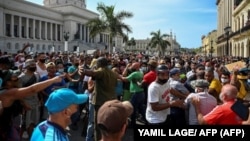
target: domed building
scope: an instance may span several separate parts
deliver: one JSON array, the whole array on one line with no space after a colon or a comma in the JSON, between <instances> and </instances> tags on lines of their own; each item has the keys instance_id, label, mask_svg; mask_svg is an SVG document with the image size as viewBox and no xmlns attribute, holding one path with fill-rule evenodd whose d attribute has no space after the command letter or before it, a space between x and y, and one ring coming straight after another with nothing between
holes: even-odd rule
<instances>
[{"instance_id":1,"label":"domed building","mask_svg":"<svg viewBox=\"0 0 250 141\"><path fill-rule=\"evenodd\" d=\"M89 34L89 30L86 24L90 19L100 16L96 13L87 9L86 6L85 0L44 0L44 5L40 5L30 2L23 0L0 0L0 45L1 51L5 51L9 53L16 53L17 51L22 49L24 44L29 43L30 47L25 51L34 52L56 52L60 51L73 52L80 52L88 50L99 49L104 49L107 44L109 38L107 33L100 34L94 38L90 38Z\"/></svg>"}]
</instances>

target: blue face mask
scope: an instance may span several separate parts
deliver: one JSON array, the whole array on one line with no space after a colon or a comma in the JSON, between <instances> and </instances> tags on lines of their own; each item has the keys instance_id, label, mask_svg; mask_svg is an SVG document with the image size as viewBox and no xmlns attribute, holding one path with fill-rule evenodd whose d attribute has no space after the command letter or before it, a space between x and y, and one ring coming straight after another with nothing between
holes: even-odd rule
<instances>
[{"instance_id":1,"label":"blue face mask","mask_svg":"<svg viewBox=\"0 0 250 141\"><path fill-rule=\"evenodd\" d=\"M112 65L108 65L108 68L111 69L112 69Z\"/></svg>"},{"instance_id":2,"label":"blue face mask","mask_svg":"<svg viewBox=\"0 0 250 141\"><path fill-rule=\"evenodd\" d=\"M248 83L250 84L250 79L248 79L247 82Z\"/></svg>"}]
</instances>

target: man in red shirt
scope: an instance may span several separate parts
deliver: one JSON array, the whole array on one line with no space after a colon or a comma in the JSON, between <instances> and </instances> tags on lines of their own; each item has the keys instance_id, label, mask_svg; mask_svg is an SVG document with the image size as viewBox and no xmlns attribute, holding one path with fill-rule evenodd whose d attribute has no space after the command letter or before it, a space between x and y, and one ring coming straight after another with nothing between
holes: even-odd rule
<instances>
[{"instance_id":1,"label":"man in red shirt","mask_svg":"<svg viewBox=\"0 0 250 141\"><path fill-rule=\"evenodd\" d=\"M236 87L232 85L228 84L227 84L223 86L219 97L223 103L223 104L216 106L211 112L206 115L202 115L201 112L199 104L199 99L195 98L193 99L193 103L195 107L196 111L197 117L199 124L204 125L204 124L211 125L239 125L244 123L242 119L237 115L237 113L232 110L232 106L236 101L237 92L238 92Z\"/></svg>"},{"instance_id":2,"label":"man in red shirt","mask_svg":"<svg viewBox=\"0 0 250 141\"><path fill-rule=\"evenodd\" d=\"M152 82L156 80L157 75L156 72L156 68L158 64L155 60L151 60L148 62L148 66L149 72L146 73L143 77L143 79L140 85L144 88L145 98L145 105L147 102L147 93L148 87Z\"/></svg>"}]
</instances>

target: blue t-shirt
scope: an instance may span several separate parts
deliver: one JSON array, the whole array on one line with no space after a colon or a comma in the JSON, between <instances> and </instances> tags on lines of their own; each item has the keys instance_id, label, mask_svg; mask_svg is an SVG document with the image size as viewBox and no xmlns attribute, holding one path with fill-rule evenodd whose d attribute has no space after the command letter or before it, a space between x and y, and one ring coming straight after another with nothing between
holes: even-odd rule
<instances>
[{"instance_id":1,"label":"blue t-shirt","mask_svg":"<svg viewBox=\"0 0 250 141\"><path fill-rule=\"evenodd\" d=\"M48 94L48 95L52 93L55 89L57 87L66 86L66 83L64 79L62 79L62 81L58 83L54 83L49 86L43 90ZM49 79L48 76L48 75L41 77L40 82L43 81L45 81ZM44 97L44 103L46 101L48 97ZM57 74L54 76L59 76Z\"/></svg>"},{"instance_id":2,"label":"blue t-shirt","mask_svg":"<svg viewBox=\"0 0 250 141\"><path fill-rule=\"evenodd\" d=\"M46 120L46 121L41 122L34 130L31 137L30 141L69 141L69 139L66 131L60 126L56 124Z\"/></svg>"}]
</instances>

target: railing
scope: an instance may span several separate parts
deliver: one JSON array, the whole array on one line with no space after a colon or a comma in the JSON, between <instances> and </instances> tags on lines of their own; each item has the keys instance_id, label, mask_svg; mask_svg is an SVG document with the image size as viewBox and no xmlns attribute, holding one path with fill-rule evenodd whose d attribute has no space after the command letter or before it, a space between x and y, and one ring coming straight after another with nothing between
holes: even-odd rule
<instances>
[{"instance_id":1,"label":"railing","mask_svg":"<svg viewBox=\"0 0 250 141\"><path fill-rule=\"evenodd\" d=\"M231 33L230 35L229 33L229 38L236 36L249 30L250 30L250 22L248 22L245 24L247 25L242 28L236 31ZM225 34L220 35L217 39L217 43L220 43L227 40L227 38Z\"/></svg>"},{"instance_id":2,"label":"railing","mask_svg":"<svg viewBox=\"0 0 250 141\"><path fill-rule=\"evenodd\" d=\"M238 35L246 31L250 30L250 24L247 24L247 25L240 29L236 31L231 34L231 37Z\"/></svg>"}]
</instances>

